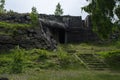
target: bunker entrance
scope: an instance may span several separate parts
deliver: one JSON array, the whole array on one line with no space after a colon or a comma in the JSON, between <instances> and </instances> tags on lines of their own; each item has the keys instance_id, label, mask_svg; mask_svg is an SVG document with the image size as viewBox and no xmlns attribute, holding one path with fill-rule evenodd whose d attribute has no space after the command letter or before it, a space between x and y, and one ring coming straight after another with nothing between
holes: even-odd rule
<instances>
[{"instance_id":1,"label":"bunker entrance","mask_svg":"<svg viewBox=\"0 0 120 80\"><path fill-rule=\"evenodd\" d=\"M63 29L52 29L50 30L53 35L54 39L58 42L63 44L64 42L65 44L65 30Z\"/></svg>"},{"instance_id":2,"label":"bunker entrance","mask_svg":"<svg viewBox=\"0 0 120 80\"><path fill-rule=\"evenodd\" d=\"M65 43L65 30L61 29L60 29L58 34L59 38L59 42L61 43Z\"/></svg>"}]
</instances>

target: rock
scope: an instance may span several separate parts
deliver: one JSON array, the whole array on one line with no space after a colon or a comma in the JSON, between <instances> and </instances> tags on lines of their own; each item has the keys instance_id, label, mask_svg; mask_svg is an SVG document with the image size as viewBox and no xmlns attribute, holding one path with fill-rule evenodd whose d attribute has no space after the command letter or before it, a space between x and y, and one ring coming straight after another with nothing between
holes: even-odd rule
<instances>
[{"instance_id":1,"label":"rock","mask_svg":"<svg viewBox=\"0 0 120 80\"><path fill-rule=\"evenodd\" d=\"M46 35L41 29L39 25L38 27L34 28L30 28L25 30L24 28L24 30L20 29L19 29L16 31L15 31L13 36L9 35L0 35L0 50L2 49L6 50L11 49L18 45L23 48L29 49L34 48L43 49L47 49L52 50L56 49L57 44L56 46L55 41L51 40L49 35Z\"/></svg>"},{"instance_id":2,"label":"rock","mask_svg":"<svg viewBox=\"0 0 120 80\"><path fill-rule=\"evenodd\" d=\"M39 49L47 49L52 50L56 49L56 45L57 46L55 42L55 40L49 38L51 37L48 35L45 34L47 33L43 33L45 32L41 30L40 26L35 27L37 28L30 28L25 30L24 28L24 30L20 29L19 29L16 31L15 31L13 36L9 35L0 35L0 47L1 45L0 50L2 49L6 49L5 50L11 49L18 45L23 48L28 49L36 48Z\"/></svg>"}]
</instances>

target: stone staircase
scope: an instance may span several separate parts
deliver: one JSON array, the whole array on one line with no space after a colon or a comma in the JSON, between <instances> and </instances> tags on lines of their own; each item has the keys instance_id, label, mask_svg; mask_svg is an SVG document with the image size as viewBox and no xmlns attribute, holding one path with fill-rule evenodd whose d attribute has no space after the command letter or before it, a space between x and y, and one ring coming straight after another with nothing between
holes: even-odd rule
<instances>
[{"instance_id":1,"label":"stone staircase","mask_svg":"<svg viewBox=\"0 0 120 80\"><path fill-rule=\"evenodd\" d=\"M98 55L94 54L80 54L78 57L76 54L76 56L85 66L87 68L91 70L109 70L110 68L109 67Z\"/></svg>"}]
</instances>

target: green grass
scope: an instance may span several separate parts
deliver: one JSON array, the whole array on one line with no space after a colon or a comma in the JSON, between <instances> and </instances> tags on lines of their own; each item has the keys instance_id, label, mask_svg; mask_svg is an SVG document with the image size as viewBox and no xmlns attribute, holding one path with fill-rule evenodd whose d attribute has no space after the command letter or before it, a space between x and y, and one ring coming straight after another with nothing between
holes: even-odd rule
<instances>
[{"instance_id":1,"label":"green grass","mask_svg":"<svg viewBox=\"0 0 120 80\"><path fill-rule=\"evenodd\" d=\"M26 24L14 23L2 22L0 22L0 27L8 29L12 29L23 28L28 28L32 26L30 24Z\"/></svg>"},{"instance_id":2,"label":"green grass","mask_svg":"<svg viewBox=\"0 0 120 80\"><path fill-rule=\"evenodd\" d=\"M55 52L45 51L47 50L34 49L28 50L20 49L21 51L19 52L21 52L25 55L22 55L23 59L24 71L26 71L26 69L32 69L36 68L45 69L69 69L74 68L74 65L76 65L76 67L81 65L74 57L73 55L70 55L66 53L67 52L61 50L60 52L59 50ZM1 71L0 69L0 72L3 73L6 71L7 74L8 73L11 71L9 70L11 68L8 68L14 65L12 65L14 61L14 55L18 54L18 50L14 49L9 52L9 53L5 54L0 54L1 55L0 60L1 65L7 64L9 66L5 66L5 67L9 69L7 69L6 70L3 68L4 66L2 67L0 67ZM5 64L2 64L3 63Z\"/></svg>"},{"instance_id":3,"label":"green grass","mask_svg":"<svg viewBox=\"0 0 120 80\"><path fill-rule=\"evenodd\" d=\"M0 29L1 27L0 31L0 35L14 35L14 32L19 29L24 29L32 27L31 26L31 24L27 24L15 23L2 22L4 21L1 22L0 20Z\"/></svg>"},{"instance_id":4,"label":"green grass","mask_svg":"<svg viewBox=\"0 0 120 80\"><path fill-rule=\"evenodd\" d=\"M1 77L7 77L11 80L118 80L120 79L120 75L119 71L114 70L112 71L94 71L86 69L75 57L74 54L78 55L81 54L92 53L90 54L101 52L101 53L99 54L103 54L102 52L110 52L119 51L119 48L114 45L96 45L84 43L80 44L75 44L59 45L57 51L49 51L37 49L26 50L24 49L20 49L23 53L22 57L23 59L23 72L19 74L9 74L10 70L9 70L12 64L13 60L14 54L18 54L17 53L16 49L14 49L7 53L1 53L0 56L0 71Z\"/></svg>"},{"instance_id":5,"label":"green grass","mask_svg":"<svg viewBox=\"0 0 120 80\"><path fill-rule=\"evenodd\" d=\"M110 44L108 45L104 44L102 45L96 44L82 43L80 44L73 44L61 45L65 51L71 50L75 50L77 53L78 54L84 54L88 53L86 54L90 53L94 54L95 53L100 52L103 51L101 52L105 51L103 52L112 51L119 50L118 46L117 48L116 45Z\"/></svg>"},{"instance_id":6,"label":"green grass","mask_svg":"<svg viewBox=\"0 0 120 80\"><path fill-rule=\"evenodd\" d=\"M46 71L42 73L40 73L39 77L37 77L38 75L34 77L31 77L30 80L42 80L40 79L45 80L119 80L120 79L120 75L112 75L111 73L105 72L99 72L91 71L79 70L77 71L73 70L75 71L69 70L71 71L60 70L62 71Z\"/></svg>"},{"instance_id":7,"label":"green grass","mask_svg":"<svg viewBox=\"0 0 120 80\"><path fill-rule=\"evenodd\" d=\"M95 71L90 71L82 69L74 70L36 70L32 69L34 70L30 70L22 74L13 74L7 75L3 74L3 76L7 77L11 80L119 80L120 78L120 74L118 73L109 72L105 71L99 71L101 72Z\"/></svg>"},{"instance_id":8,"label":"green grass","mask_svg":"<svg viewBox=\"0 0 120 80\"><path fill-rule=\"evenodd\" d=\"M104 52L98 52L98 53L104 60L107 64L111 66L111 69L115 70L120 71L120 67L119 69L120 65L120 50L113 50L115 51L110 51L106 52L108 51Z\"/></svg>"}]
</instances>

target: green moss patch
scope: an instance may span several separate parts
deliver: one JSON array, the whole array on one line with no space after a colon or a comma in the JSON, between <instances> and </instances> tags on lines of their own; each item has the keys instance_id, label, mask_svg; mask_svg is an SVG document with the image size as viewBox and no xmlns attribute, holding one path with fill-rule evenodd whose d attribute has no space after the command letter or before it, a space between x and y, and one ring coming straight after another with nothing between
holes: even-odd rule
<instances>
[{"instance_id":1,"label":"green moss patch","mask_svg":"<svg viewBox=\"0 0 120 80\"><path fill-rule=\"evenodd\" d=\"M14 32L19 29L24 29L32 27L31 24L27 24L15 23L1 22L0 23L0 35L13 35Z\"/></svg>"},{"instance_id":2,"label":"green moss patch","mask_svg":"<svg viewBox=\"0 0 120 80\"><path fill-rule=\"evenodd\" d=\"M11 29L24 28L28 28L32 26L30 24L26 24L14 23L2 22L0 22L0 27L3 28Z\"/></svg>"}]
</instances>

